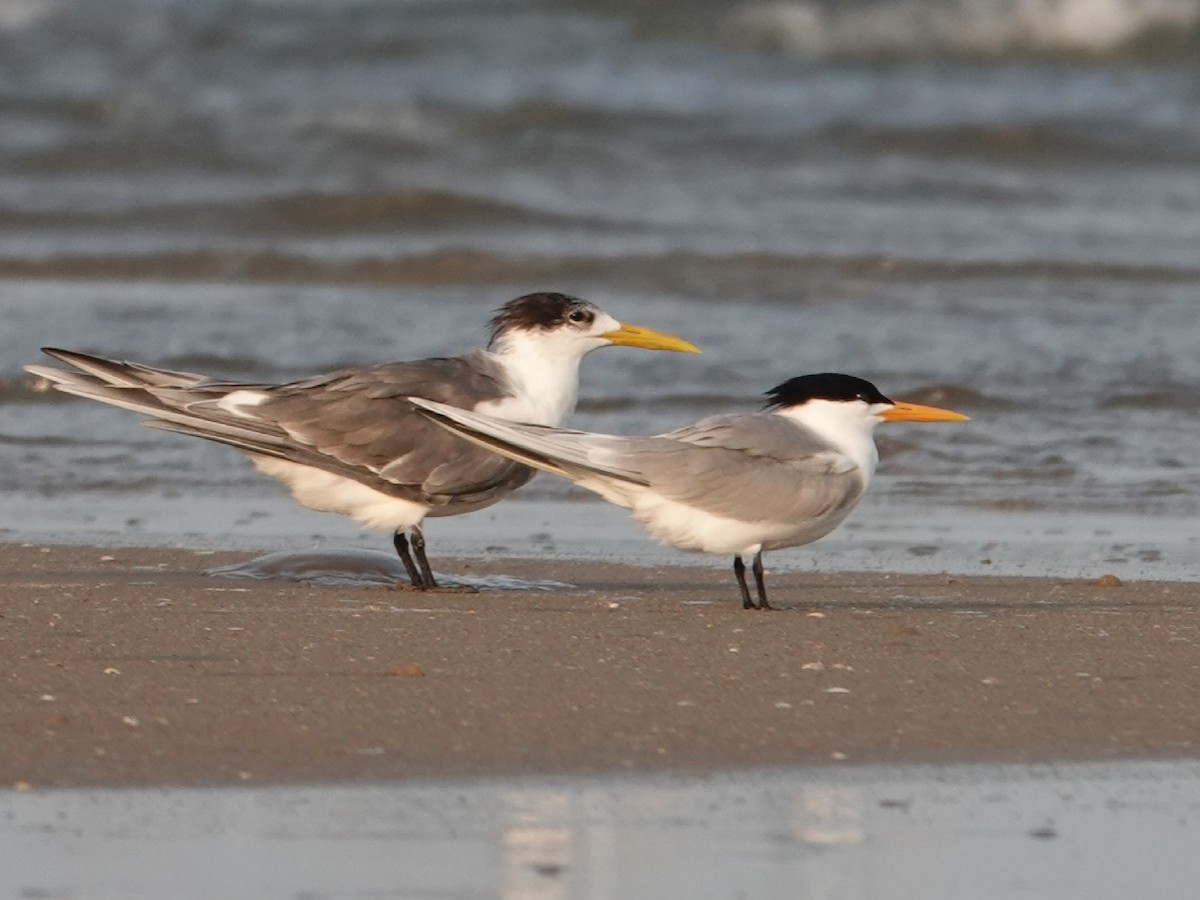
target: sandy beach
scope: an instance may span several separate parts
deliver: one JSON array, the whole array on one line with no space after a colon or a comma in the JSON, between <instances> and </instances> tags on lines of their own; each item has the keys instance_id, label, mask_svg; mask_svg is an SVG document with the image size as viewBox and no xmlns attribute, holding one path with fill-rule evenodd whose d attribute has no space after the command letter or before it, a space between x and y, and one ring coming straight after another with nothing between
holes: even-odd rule
<instances>
[{"instance_id":1,"label":"sandy beach","mask_svg":"<svg viewBox=\"0 0 1200 900\"><path fill-rule=\"evenodd\" d=\"M254 554L0 544L0 641L7 680L0 733L0 783L11 785L198 785L245 782L356 781L422 777L706 770L832 762L1014 762L1188 757L1195 754L1194 710L1200 702L1195 584L1019 578L781 573L770 581L778 612L742 611L728 572L706 568L652 568L560 560L441 560L440 571L565 581L572 589L430 593L214 578L204 571Z\"/></svg>"}]
</instances>

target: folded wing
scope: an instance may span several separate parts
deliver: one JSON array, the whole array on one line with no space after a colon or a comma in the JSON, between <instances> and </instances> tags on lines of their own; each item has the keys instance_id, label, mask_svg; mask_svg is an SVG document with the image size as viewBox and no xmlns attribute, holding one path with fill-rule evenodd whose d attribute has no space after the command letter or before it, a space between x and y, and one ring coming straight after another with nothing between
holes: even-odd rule
<instances>
[{"instance_id":1,"label":"folded wing","mask_svg":"<svg viewBox=\"0 0 1200 900\"><path fill-rule=\"evenodd\" d=\"M631 505L639 489L711 514L744 521L799 522L853 506L865 489L865 478L852 461L797 424L773 415L716 416L667 434L643 438L629 438L514 423L414 398L413 402L436 421L460 435L528 465L565 477L623 505Z\"/></svg>"},{"instance_id":2,"label":"folded wing","mask_svg":"<svg viewBox=\"0 0 1200 900\"><path fill-rule=\"evenodd\" d=\"M57 389L147 415L149 426L227 444L245 452L321 469L359 482L387 494L436 506L454 502L484 503L528 481L533 472L452 436L415 411L407 397L422 394L447 403L470 405L505 396L499 370L485 354L387 364L345 371L282 385L219 382L190 373L170 371L68 351L47 348L46 353L74 367L73 371L34 365L28 370L51 381Z\"/></svg>"}]
</instances>

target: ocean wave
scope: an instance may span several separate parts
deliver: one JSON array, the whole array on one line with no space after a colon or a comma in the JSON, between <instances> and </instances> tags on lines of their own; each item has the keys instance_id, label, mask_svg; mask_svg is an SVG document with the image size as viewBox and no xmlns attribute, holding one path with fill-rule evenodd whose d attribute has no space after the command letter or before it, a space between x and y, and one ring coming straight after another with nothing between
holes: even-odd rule
<instances>
[{"instance_id":1,"label":"ocean wave","mask_svg":"<svg viewBox=\"0 0 1200 900\"><path fill-rule=\"evenodd\" d=\"M1019 402L1013 398L983 392L963 385L946 383L937 383L920 386L906 390L893 392L896 399L902 398L907 401L967 411L973 411L986 408L991 411L1010 410L1019 407Z\"/></svg>"},{"instance_id":2,"label":"ocean wave","mask_svg":"<svg viewBox=\"0 0 1200 900\"><path fill-rule=\"evenodd\" d=\"M335 231L344 230L357 231L382 228L455 226L504 223L509 225L525 223L559 221L561 217L552 216L530 208L449 191L412 189L405 191L365 194L303 194L261 202L238 217L244 222L252 222L269 230Z\"/></svg>"},{"instance_id":3,"label":"ocean wave","mask_svg":"<svg viewBox=\"0 0 1200 900\"><path fill-rule=\"evenodd\" d=\"M1179 383L1168 383L1151 389L1139 390L1116 390L1098 403L1101 409L1121 410L1194 411L1200 408L1200 397L1191 385Z\"/></svg>"},{"instance_id":4,"label":"ocean wave","mask_svg":"<svg viewBox=\"0 0 1200 900\"><path fill-rule=\"evenodd\" d=\"M415 189L373 193L350 193L307 191L245 199L163 201L156 197L115 198L111 204L65 210L47 210L0 204L0 228L58 228L81 226L112 228L218 228L222 233L311 234L361 233L402 229L438 229L502 225L509 228L524 225L551 225L568 222L579 224L578 217L563 216L530 207L439 189Z\"/></svg>"},{"instance_id":5,"label":"ocean wave","mask_svg":"<svg viewBox=\"0 0 1200 900\"><path fill-rule=\"evenodd\" d=\"M20 33L57 12L58 4L51 0L1 0L0 5L0 34L8 32Z\"/></svg>"},{"instance_id":6,"label":"ocean wave","mask_svg":"<svg viewBox=\"0 0 1200 900\"><path fill-rule=\"evenodd\" d=\"M0 278L131 279L408 285L585 282L603 278L609 284L679 293L700 302L744 295L752 283L759 304L799 303L796 278L836 278L881 279L890 283L987 279L1102 280L1108 283L1193 283L1200 279L1200 267L1047 259L970 259L900 258L884 255L789 255L751 252L722 254L674 252L633 255L507 255L463 247L387 258L376 256L326 258L312 254L269 249L216 249L104 254L72 253L32 256L0 256Z\"/></svg>"},{"instance_id":7,"label":"ocean wave","mask_svg":"<svg viewBox=\"0 0 1200 900\"><path fill-rule=\"evenodd\" d=\"M1195 63L1200 45L1200 3L1195 0L958 0L949 3L926 0L894 0L864 4L805 2L801 0L750 3L738 8L723 22L723 33L736 42L812 58L881 59L937 58L994 59L1012 57L1162 58Z\"/></svg>"},{"instance_id":8,"label":"ocean wave","mask_svg":"<svg viewBox=\"0 0 1200 900\"><path fill-rule=\"evenodd\" d=\"M1200 162L1200 148L1187 138L1162 130L1150 141L1146 130L1135 128L1116 128L1101 120L1075 120L1068 123L1031 120L1023 121L957 123L941 126L877 126L854 122L838 122L819 136L834 146L853 152L876 154L902 154L918 158L955 158L1001 162L1007 165L1022 164L1118 165L1133 163L1148 163L1164 165L1193 165ZM955 183L952 188L961 195L973 189ZM1026 198L1019 193L1001 193L1000 199Z\"/></svg>"}]
</instances>

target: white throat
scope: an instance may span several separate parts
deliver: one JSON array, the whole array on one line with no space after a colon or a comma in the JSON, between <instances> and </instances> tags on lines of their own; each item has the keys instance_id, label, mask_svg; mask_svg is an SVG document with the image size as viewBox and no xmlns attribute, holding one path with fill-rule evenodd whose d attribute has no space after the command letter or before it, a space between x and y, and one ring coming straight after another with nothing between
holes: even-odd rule
<instances>
[{"instance_id":1,"label":"white throat","mask_svg":"<svg viewBox=\"0 0 1200 900\"><path fill-rule=\"evenodd\" d=\"M872 414L870 405L860 401L843 401L811 400L801 405L780 410L777 414L803 425L829 443L830 448L848 457L862 472L865 485L870 482L878 464L878 452L873 437L873 431L882 420Z\"/></svg>"},{"instance_id":2,"label":"white throat","mask_svg":"<svg viewBox=\"0 0 1200 900\"><path fill-rule=\"evenodd\" d=\"M477 406L476 411L511 421L560 427L574 411L578 394L579 367L582 357L593 348L604 344L599 341L593 344L553 332L516 332L501 337L492 353L504 371L513 395L496 401L488 401Z\"/></svg>"}]
</instances>

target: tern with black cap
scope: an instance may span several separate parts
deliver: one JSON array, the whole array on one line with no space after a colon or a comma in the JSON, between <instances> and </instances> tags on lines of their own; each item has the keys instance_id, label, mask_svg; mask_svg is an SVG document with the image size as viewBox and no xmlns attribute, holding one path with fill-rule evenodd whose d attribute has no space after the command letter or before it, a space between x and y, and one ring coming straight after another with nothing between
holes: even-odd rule
<instances>
[{"instance_id":1,"label":"tern with black cap","mask_svg":"<svg viewBox=\"0 0 1200 900\"><path fill-rule=\"evenodd\" d=\"M442 427L516 461L566 478L624 508L656 539L682 549L732 556L744 608L769 609L761 552L811 543L835 529L861 500L879 462L872 431L884 421L945 422L966 420L966 416L945 409L890 400L868 381L848 375L826 373L795 377L770 390L762 413L713 416L671 432L651 437L624 437L510 422L413 397L413 403ZM751 555L758 603L752 598L746 581L744 558Z\"/></svg>"},{"instance_id":2,"label":"tern with black cap","mask_svg":"<svg viewBox=\"0 0 1200 900\"><path fill-rule=\"evenodd\" d=\"M667 334L622 323L593 304L561 293L534 293L509 301L493 319L489 346L460 356L357 367L279 385L234 383L49 347L45 352L73 369L27 365L26 370L50 381L58 390L148 415L147 425L231 445L247 454L258 469L283 481L300 503L311 508L347 514L370 527L392 530L395 547L415 588L436 587L420 525L424 518L459 514L487 507L530 480L533 470L455 437L416 412L408 398L423 398L505 419L551 426L563 423L576 406L579 362L592 350L612 345L698 353L692 344Z\"/></svg>"}]
</instances>

